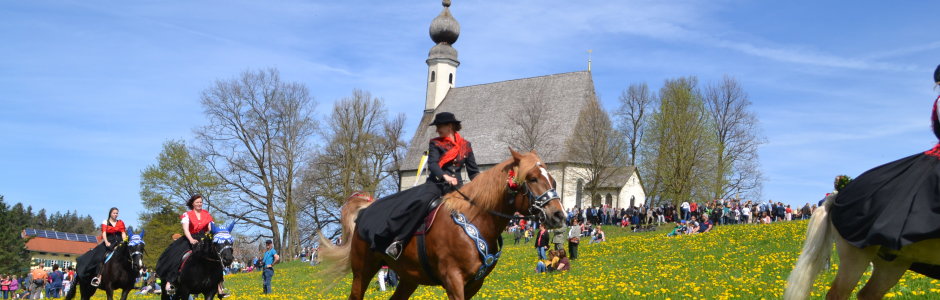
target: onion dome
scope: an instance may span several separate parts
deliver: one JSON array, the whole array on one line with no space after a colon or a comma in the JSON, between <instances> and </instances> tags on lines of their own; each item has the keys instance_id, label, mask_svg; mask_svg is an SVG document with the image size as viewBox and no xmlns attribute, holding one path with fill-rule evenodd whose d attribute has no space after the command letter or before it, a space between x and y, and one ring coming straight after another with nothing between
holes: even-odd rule
<instances>
[{"instance_id":1,"label":"onion dome","mask_svg":"<svg viewBox=\"0 0 940 300\"><path fill-rule=\"evenodd\" d=\"M438 44L454 44L457 40L459 36L460 27L458 22L454 19L449 10L451 4L451 0L443 0L442 4L444 8L438 16L432 20L429 30L430 36L433 41Z\"/></svg>"}]
</instances>

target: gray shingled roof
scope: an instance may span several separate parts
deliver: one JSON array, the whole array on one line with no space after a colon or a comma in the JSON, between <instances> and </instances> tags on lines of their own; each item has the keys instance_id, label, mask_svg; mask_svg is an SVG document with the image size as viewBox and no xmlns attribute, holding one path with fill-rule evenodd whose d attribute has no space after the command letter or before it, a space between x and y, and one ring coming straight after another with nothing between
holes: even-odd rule
<instances>
[{"instance_id":1,"label":"gray shingled roof","mask_svg":"<svg viewBox=\"0 0 940 300\"><path fill-rule=\"evenodd\" d=\"M402 167L402 171L415 170L422 153L427 150L428 141L436 135L434 128L428 126L437 112L451 111L462 123L461 135L472 143L476 160L479 165L487 165L499 163L509 156L507 145L500 137L505 136L506 130L513 130L508 112L516 111L527 105L535 105L544 109L543 114L551 121L542 123L545 130L552 133L552 149L546 153L539 153L545 163L563 162L566 152L564 148L569 138L573 134L578 114L588 101L594 101L594 86L590 71L580 71L462 87L452 88L435 111L425 113L409 145Z\"/></svg>"},{"instance_id":2,"label":"gray shingled roof","mask_svg":"<svg viewBox=\"0 0 940 300\"><path fill-rule=\"evenodd\" d=\"M626 185L627 182L630 178L634 172L635 167L631 166L625 167L618 167L614 170L612 174L606 178L601 180L601 184L597 188L616 188L618 189Z\"/></svg>"}]
</instances>

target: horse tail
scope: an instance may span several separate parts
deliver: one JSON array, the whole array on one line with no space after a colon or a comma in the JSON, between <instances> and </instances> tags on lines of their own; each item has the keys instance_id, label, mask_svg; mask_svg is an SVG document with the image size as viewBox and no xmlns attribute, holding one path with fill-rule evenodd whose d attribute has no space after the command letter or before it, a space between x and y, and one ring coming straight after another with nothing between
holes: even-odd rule
<instances>
[{"instance_id":1,"label":"horse tail","mask_svg":"<svg viewBox=\"0 0 940 300\"><path fill-rule=\"evenodd\" d=\"M789 300L799 300L808 298L813 283L816 277L822 268L827 262L831 254L835 236L835 231L830 219L829 211L831 204L835 197L835 193L827 197L823 206L817 208L813 213L808 225L807 234L805 242L795 267L789 275L786 289L784 295L784 299Z\"/></svg>"},{"instance_id":2,"label":"horse tail","mask_svg":"<svg viewBox=\"0 0 940 300\"><path fill-rule=\"evenodd\" d=\"M319 247L318 254L318 258L319 262L324 264L325 268L321 272L329 278L341 278L351 271L351 262L350 258L351 248L351 240L354 233L355 235L356 218L361 210L367 207L371 204L371 197L361 193L357 193L347 199L341 210L340 222L342 226L340 245L335 245L325 237L322 231L318 230Z\"/></svg>"}]
</instances>

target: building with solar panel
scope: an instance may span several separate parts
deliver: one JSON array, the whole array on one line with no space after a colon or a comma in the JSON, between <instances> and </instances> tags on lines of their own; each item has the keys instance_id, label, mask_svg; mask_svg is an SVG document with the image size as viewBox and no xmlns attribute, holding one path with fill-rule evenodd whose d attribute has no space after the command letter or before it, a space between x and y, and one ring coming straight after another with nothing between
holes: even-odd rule
<instances>
[{"instance_id":1,"label":"building with solar panel","mask_svg":"<svg viewBox=\"0 0 940 300\"><path fill-rule=\"evenodd\" d=\"M90 235L33 229L28 228L22 231L22 238L29 238L25 246L29 252L33 264L41 264L46 268L51 269L53 264L57 264L62 268L66 268L75 265L77 257L94 248L98 243L99 237Z\"/></svg>"}]
</instances>

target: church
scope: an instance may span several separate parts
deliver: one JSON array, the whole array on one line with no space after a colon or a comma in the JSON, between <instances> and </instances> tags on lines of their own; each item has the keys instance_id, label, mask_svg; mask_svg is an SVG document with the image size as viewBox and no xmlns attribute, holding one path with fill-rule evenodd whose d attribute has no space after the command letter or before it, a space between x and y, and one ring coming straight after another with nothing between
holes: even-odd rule
<instances>
[{"instance_id":1,"label":"church","mask_svg":"<svg viewBox=\"0 0 940 300\"><path fill-rule=\"evenodd\" d=\"M482 171L508 158L512 139L520 126L512 120L534 108L541 122L533 123L542 132L550 133L541 143L538 153L559 185L557 190L566 208L606 205L613 208L625 208L645 204L645 195L636 167L617 167L612 174L598 185L598 193L591 199L584 189L588 180L584 175L587 168L567 158L569 141L575 132L578 112L591 103L598 101L590 71L579 71L460 87L456 87L457 71L459 64L457 50L453 47L459 36L459 24L449 11L450 0L443 0L443 11L430 23L430 37L435 44L430 50L426 62L428 66L426 102L422 118L414 132L399 170L400 177L399 188L403 190L424 182L428 174L424 169L419 177L417 168L431 138L436 137L434 127L428 126L437 112L453 112L462 123L461 135L472 143L476 161ZM518 151L528 151L532 149L514 149Z\"/></svg>"}]
</instances>

